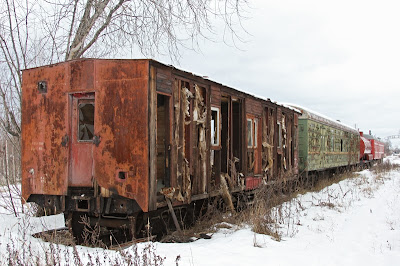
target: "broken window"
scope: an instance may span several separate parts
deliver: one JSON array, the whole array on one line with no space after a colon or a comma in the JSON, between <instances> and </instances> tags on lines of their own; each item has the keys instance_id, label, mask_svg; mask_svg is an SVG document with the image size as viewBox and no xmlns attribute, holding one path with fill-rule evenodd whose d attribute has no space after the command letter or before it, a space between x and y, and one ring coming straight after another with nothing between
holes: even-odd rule
<instances>
[{"instance_id":1,"label":"broken window","mask_svg":"<svg viewBox=\"0 0 400 266\"><path fill-rule=\"evenodd\" d=\"M247 119L247 144L249 148L252 148L253 146L253 124L252 119Z\"/></svg>"},{"instance_id":2,"label":"broken window","mask_svg":"<svg viewBox=\"0 0 400 266\"><path fill-rule=\"evenodd\" d=\"M248 173L258 174L260 171L260 155L261 155L260 151L257 147L258 143L258 125L259 119L254 117L255 116L248 116L247 121L247 149L248 147L247 154L247 169Z\"/></svg>"},{"instance_id":3,"label":"broken window","mask_svg":"<svg viewBox=\"0 0 400 266\"><path fill-rule=\"evenodd\" d=\"M220 132L220 126L219 117L220 112L219 108L215 107L211 107L211 144L214 146L219 146Z\"/></svg>"},{"instance_id":4,"label":"broken window","mask_svg":"<svg viewBox=\"0 0 400 266\"><path fill-rule=\"evenodd\" d=\"M79 141L92 141L94 134L94 103L82 103L78 105L79 115L79 124L78 131Z\"/></svg>"},{"instance_id":5,"label":"broken window","mask_svg":"<svg viewBox=\"0 0 400 266\"><path fill-rule=\"evenodd\" d=\"M253 119L249 118L247 120L247 144L248 148L256 148L258 144L257 145L258 131L258 119L256 118Z\"/></svg>"}]
</instances>

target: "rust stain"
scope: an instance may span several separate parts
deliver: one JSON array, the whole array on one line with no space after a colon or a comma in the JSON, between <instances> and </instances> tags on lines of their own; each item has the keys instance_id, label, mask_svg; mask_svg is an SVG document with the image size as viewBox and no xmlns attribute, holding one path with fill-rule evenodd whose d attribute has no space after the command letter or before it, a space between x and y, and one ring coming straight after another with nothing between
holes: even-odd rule
<instances>
[{"instance_id":1,"label":"rust stain","mask_svg":"<svg viewBox=\"0 0 400 266\"><path fill-rule=\"evenodd\" d=\"M102 188L125 197L135 199L144 211L148 211L148 64L147 60L107 60L83 59L23 71L22 131L22 190L25 201L32 194L67 195L68 186L91 186L93 177ZM95 94L94 134L98 137L99 143L89 142L74 146L74 136L77 132L73 111L73 96L85 95L86 92ZM47 93L38 92L38 81L45 81L47 85ZM75 161L71 158L80 158ZM85 175L79 176L83 171Z\"/></svg>"}]
</instances>

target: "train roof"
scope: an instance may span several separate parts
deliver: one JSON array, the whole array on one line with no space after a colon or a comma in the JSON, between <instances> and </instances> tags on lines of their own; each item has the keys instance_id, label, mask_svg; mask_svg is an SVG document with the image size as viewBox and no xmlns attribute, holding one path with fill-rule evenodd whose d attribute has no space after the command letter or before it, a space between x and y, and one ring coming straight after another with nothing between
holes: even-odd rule
<instances>
[{"instance_id":1,"label":"train roof","mask_svg":"<svg viewBox=\"0 0 400 266\"><path fill-rule=\"evenodd\" d=\"M151 59L147 59L153 62L164 66L169 67L189 75L192 75L218 85L247 95L270 103L283 107L299 114L301 114L301 112L295 108L291 106L282 104L276 101L274 101L269 98L258 95L255 94L242 89L236 89L218 82L212 80L205 76L198 75L175 67L175 66L171 65L167 65L158 61Z\"/></svg>"},{"instance_id":2,"label":"train roof","mask_svg":"<svg viewBox=\"0 0 400 266\"><path fill-rule=\"evenodd\" d=\"M364 132L363 137L364 137L369 140L373 140L383 143L383 139L382 141L381 139L369 134L365 134Z\"/></svg>"},{"instance_id":3,"label":"train roof","mask_svg":"<svg viewBox=\"0 0 400 266\"><path fill-rule=\"evenodd\" d=\"M375 137L371 135L367 134L364 133L363 136L364 137L369 140L374 139L375 139Z\"/></svg>"},{"instance_id":4,"label":"train roof","mask_svg":"<svg viewBox=\"0 0 400 266\"><path fill-rule=\"evenodd\" d=\"M148 61L154 64L159 65L176 70L187 75L190 75L203 80L226 88L246 95L252 97L256 98L260 100L274 104L300 114L301 112L295 108L291 106L282 104L272 100L269 98L257 95L253 93L240 89L236 89L218 82L211 80L207 76L203 76L177 68L174 66L165 64L153 59L113 59L91 58L79 58L81 59L76 59L69 61L61 62L48 65L41 66L25 69L22 71L26 71L26 70L53 66L67 63L75 61L92 61L90 60L99 61L108 61L106 60L115 61Z\"/></svg>"},{"instance_id":5,"label":"train roof","mask_svg":"<svg viewBox=\"0 0 400 266\"><path fill-rule=\"evenodd\" d=\"M308 119L316 121L324 124L330 126L337 128L357 134L359 134L358 130L355 129L341 122L335 120L331 118L319 113L309 109L305 107L300 106L296 104L282 104L285 105L291 106L294 108L300 111L302 115L298 118L301 119Z\"/></svg>"}]
</instances>

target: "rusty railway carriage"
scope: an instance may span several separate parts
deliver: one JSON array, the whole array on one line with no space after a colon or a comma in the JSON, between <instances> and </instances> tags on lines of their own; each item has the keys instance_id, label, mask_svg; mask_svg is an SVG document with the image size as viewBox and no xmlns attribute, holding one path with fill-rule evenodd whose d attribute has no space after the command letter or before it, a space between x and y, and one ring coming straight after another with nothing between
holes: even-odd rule
<instances>
[{"instance_id":1,"label":"rusty railway carriage","mask_svg":"<svg viewBox=\"0 0 400 266\"><path fill-rule=\"evenodd\" d=\"M90 217L92 222L111 229L126 226L139 232L147 218L158 219L168 212L168 200L176 209L219 195L225 191L230 195L250 191L263 184L281 179L297 178L297 142L298 112L294 109L279 105L267 99L261 99L192 74L152 60L123 60L81 59L23 71L22 105L22 192L24 200L37 203L51 213L64 212L73 227L78 225L77 221L82 214Z\"/></svg>"}]
</instances>

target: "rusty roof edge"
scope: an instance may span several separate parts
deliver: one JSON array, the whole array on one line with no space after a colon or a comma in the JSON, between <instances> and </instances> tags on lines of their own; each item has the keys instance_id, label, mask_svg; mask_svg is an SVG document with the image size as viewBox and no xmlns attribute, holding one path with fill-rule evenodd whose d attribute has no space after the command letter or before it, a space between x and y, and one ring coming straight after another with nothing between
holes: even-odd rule
<instances>
[{"instance_id":1,"label":"rusty roof edge","mask_svg":"<svg viewBox=\"0 0 400 266\"><path fill-rule=\"evenodd\" d=\"M68 64L72 62L81 61L148 61L154 64L158 64L167 67L171 68L180 72L182 72L215 84L235 91L261 100L267 102L289 109L296 112L301 113L297 110L281 104L268 98L254 94L245 90L240 89L236 89L227 85L214 81L204 76L183 70L172 65L169 65L156 60L150 58L146 59L116 59L96 58L80 58L78 59L70 60L47 65L39 66L25 69L22 71L41 68L46 67L51 67L63 64Z\"/></svg>"},{"instance_id":2,"label":"rusty roof edge","mask_svg":"<svg viewBox=\"0 0 400 266\"><path fill-rule=\"evenodd\" d=\"M121 59L115 58L117 59L98 58L79 58L77 59L70 60L66 61L63 61L55 63L44 65L34 67L30 67L22 70L23 71L41 68L48 67L53 67L58 65L67 64L72 63L70 62L85 61L152 61L157 62L161 64L163 64L153 59Z\"/></svg>"}]
</instances>

